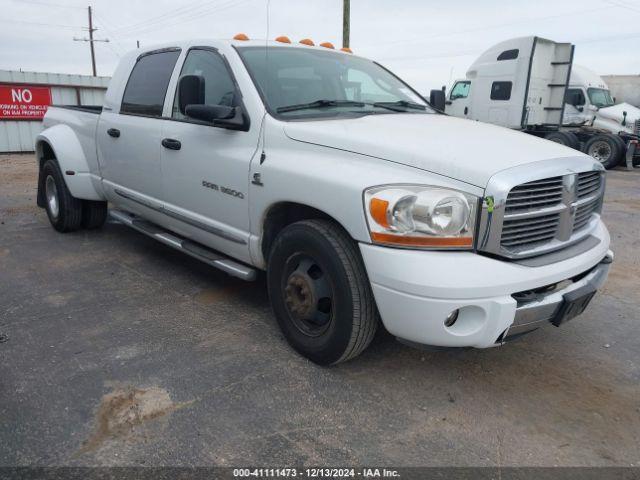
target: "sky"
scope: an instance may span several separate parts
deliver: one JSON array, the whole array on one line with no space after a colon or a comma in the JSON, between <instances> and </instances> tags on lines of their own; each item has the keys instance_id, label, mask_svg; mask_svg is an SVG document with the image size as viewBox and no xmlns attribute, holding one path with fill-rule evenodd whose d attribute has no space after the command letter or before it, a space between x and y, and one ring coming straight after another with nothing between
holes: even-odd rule
<instances>
[{"instance_id":1,"label":"sky","mask_svg":"<svg viewBox=\"0 0 640 480\"><path fill-rule=\"evenodd\" d=\"M477 56L494 44L513 37L535 35L563 42L571 42L576 46L575 63L586 66L601 74L640 74L640 0L460 0L445 2L437 0L351 0L351 48L358 54L380 62L423 93L450 83L456 78L461 78ZM91 4L94 14L95 39L110 39L110 42L95 42L98 75L111 75L121 55L136 48L136 40L143 46L174 40L194 38L229 38L240 31L252 38L272 38L285 34L295 41L307 37L319 42L329 41L340 47L342 40L342 0L91 0L0 0L0 69L91 74L89 43L73 39L87 37L87 6Z\"/></svg>"}]
</instances>

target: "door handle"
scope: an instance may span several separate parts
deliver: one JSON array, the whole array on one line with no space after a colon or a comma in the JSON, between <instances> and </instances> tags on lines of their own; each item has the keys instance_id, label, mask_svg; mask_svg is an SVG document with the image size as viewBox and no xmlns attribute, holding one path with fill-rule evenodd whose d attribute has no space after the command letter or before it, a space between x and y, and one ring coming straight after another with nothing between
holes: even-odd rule
<instances>
[{"instance_id":1,"label":"door handle","mask_svg":"<svg viewBox=\"0 0 640 480\"><path fill-rule=\"evenodd\" d=\"M464 111L464 115L467 115L468 113L468 107L465 106Z\"/></svg>"},{"instance_id":2,"label":"door handle","mask_svg":"<svg viewBox=\"0 0 640 480\"><path fill-rule=\"evenodd\" d=\"M181 148L181 142L177 140L168 138L166 138L161 141L162 146L168 149L175 150L180 150Z\"/></svg>"},{"instance_id":3,"label":"door handle","mask_svg":"<svg viewBox=\"0 0 640 480\"><path fill-rule=\"evenodd\" d=\"M120 132L119 130L114 128L111 128L107 130L107 134L112 137L115 138L119 138L120 136Z\"/></svg>"}]
</instances>

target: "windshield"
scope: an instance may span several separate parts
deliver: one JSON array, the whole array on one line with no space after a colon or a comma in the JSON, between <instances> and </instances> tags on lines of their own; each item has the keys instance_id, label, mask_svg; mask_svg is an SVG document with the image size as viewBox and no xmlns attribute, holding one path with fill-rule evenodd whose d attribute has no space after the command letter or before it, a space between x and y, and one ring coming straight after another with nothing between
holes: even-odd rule
<instances>
[{"instance_id":1,"label":"windshield","mask_svg":"<svg viewBox=\"0 0 640 480\"><path fill-rule=\"evenodd\" d=\"M609 90L597 88L589 88L588 93L591 104L599 108L613 106L614 102L612 98Z\"/></svg>"},{"instance_id":2,"label":"windshield","mask_svg":"<svg viewBox=\"0 0 640 480\"><path fill-rule=\"evenodd\" d=\"M263 47L236 47L271 114L282 119L301 119L335 117L351 117L372 114L414 113L421 114L434 112L421 97L400 80L380 66L369 60L347 54L310 48L268 47L268 54Z\"/></svg>"}]
</instances>

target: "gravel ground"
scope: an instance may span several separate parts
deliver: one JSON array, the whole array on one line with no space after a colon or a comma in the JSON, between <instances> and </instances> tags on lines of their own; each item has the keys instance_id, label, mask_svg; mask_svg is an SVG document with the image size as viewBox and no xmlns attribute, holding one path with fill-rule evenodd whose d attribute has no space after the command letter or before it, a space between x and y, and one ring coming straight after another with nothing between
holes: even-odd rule
<instances>
[{"instance_id":1,"label":"gravel ground","mask_svg":"<svg viewBox=\"0 0 640 480\"><path fill-rule=\"evenodd\" d=\"M270 311L264 281L242 283L119 224L109 223L100 231L58 234L49 226L45 212L35 206L36 163L32 155L0 155L0 336L0 428L0 465L238 465L551 466L640 466L640 336L638 332L640 269L640 172L610 171L605 213L616 257L608 282L583 316L560 328L544 328L500 349L432 352L411 349L383 335L360 358L334 368L320 368L295 354L286 344Z\"/></svg>"}]
</instances>

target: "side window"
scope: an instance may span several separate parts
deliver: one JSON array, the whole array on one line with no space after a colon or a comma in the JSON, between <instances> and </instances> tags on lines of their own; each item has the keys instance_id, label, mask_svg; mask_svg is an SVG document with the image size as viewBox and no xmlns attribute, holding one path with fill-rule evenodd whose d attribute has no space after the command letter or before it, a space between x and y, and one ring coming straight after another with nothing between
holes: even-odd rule
<instances>
[{"instance_id":1,"label":"side window","mask_svg":"<svg viewBox=\"0 0 640 480\"><path fill-rule=\"evenodd\" d=\"M490 99L493 100L509 100L511 96L512 82L498 81L492 83Z\"/></svg>"},{"instance_id":2,"label":"side window","mask_svg":"<svg viewBox=\"0 0 640 480\"><path fill-rule=\"evenodd\" d=\"M450 100L454 100L462 98L467 98L469 94L471 83L470 81L462 81L456 83L452 89L450 95Z\"/></svg>"},{"instance_id":3,"label":"side window","mask_svg":"<svg viewBox=\"0 0 640 480\"><path fill-rule=\"evenodd\" d=\"M120 113L125 113L137 115L144 115L161 117L168 84L180 52L179 49L148 54L139 58L132 71L126 85L121 106Z\"/></svg>"},{"instance_id":4,"label":"side window","mask_svg":"<svg viewBox=\"0 0 640 480\"><path fill-rule=\"evenodd\" d=\"M209 50L199 49L193 49L188 54L181 71L181 77L185 75L196 75L204 77L205 89L205 105L211 105L236 106L235 92L236 88L232 77L228 70L222 57L217 53ZM185 119L186 117L179 111L178 96L176 91L172 112L172 118Z\"/></svg>"},{"instance_id":5,"label":"side window","mask_svg":"<svg viewBox=\"0 0 640 480\"><path fill-rule=\"evenodd\" d=\"M519 49L511 49L513 50L508 50L504 51L497 57L497 61L502 61L507 60L518 59Z\"/></svg>"},{"instance_id":6,"label":"side window","mask_svg":"<svg viewBox=\"0 0 640 480\"><path fill-rule=\"evenodd\" d=\"M565 103L575 106L581 106L585 105L586 101L583 91L581 89L577 89L567 89L565 97Z\"/></svg>"}]
</instances>

